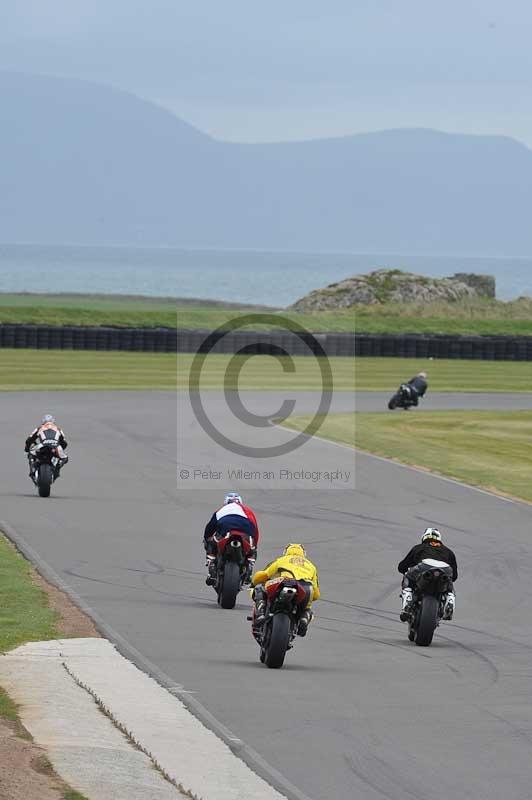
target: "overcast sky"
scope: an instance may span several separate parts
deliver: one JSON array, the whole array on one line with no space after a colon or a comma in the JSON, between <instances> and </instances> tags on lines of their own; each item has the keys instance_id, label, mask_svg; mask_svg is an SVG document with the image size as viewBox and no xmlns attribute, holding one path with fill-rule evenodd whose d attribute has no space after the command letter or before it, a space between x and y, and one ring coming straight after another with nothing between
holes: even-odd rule
<instances>
[{"instance_id":1,"label":"overcast sky","mask_svg":"<svg viewBox=\"0 0 532 800\"><path fill-rule=\"evenodd\" d=\"M431 127L449 131L511 135L532 146L532 4L525 0L352 0L195 0L0 0L0 68L83 78L117 86L164 105L199 128L219 138L240 141L265 141L316 138L393 127Z\"/></svg>"}]
</instances>

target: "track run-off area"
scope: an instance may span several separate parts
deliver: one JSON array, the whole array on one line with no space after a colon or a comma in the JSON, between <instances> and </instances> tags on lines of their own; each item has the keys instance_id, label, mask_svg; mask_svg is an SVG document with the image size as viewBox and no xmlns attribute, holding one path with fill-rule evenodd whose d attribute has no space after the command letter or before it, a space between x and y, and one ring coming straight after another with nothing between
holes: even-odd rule
<instances>
[{"instance_id":1,"label":"track run-off area","mask_svg":"<svg viewBox=\"0 0 532 800\"><path fill-rule=\"evenodd\" d=\"M530 800L532 733L532 614L531 507L314 438L284 458L288 469L354 471L354 486L297 485L228 484L224 471L239 460L210 441L195 421L185 394L169 392L110 392L14 393L3 394L0 518L9 524L109 626L204 706L218 720L312 800L446 800L450 797L472 800ZM246 618L251 602L243 591L233 611L220 610L213 591L204 582L203 526L228 489L239 488L258 516L262 532L258 566L272 560L288 541L302 541L319 569L322 594L308 637L297 641L281 671L262 667ZM399 622L399 561L428 525L437 525L459 560L456 620L439 626L430 649L408 643L406 626ZM27 475L23 438L44 412L54 413L68 437L70 461L48 500L39 499ZM431 396L431 408L531 408L531 395ZM214 420L236 437L245 436L226 408L223 392L210 392L209 407ZM222 473L221 479L194 484L176 480L176 471L208 465ZM282 400L273 393L248 393L243 398L258 413L277 408ZM377 393L357 396L357 410L380 410L388 397ZM351 411L354 397L340 393L333 398L333 411ZM291 433L278 428L271 431L272 442L282 443ZM303 414L314 398L301 392L298 411Z\"/></svg>"}]
</instances>

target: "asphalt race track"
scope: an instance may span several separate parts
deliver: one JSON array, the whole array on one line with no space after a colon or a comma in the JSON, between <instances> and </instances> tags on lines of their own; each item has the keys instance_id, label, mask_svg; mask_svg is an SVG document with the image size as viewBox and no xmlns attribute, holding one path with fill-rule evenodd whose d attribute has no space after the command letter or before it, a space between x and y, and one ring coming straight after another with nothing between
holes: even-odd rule
<instances>
[{"instance_id":1,"label":"asphalt race track","mask_svg":"<svg viewBox=\"0 0 532 800\"><path fill-rule=\"evenodd\" d=\"M212 589L204 585L202 526L228 487L226 481L212 482L210 488L176 488L176 396L170 393L125 393L3 394L0 518L8 522L109 624L164 671L196 696L214 715L313 800L501 800L529 800L532 775L532 706L530 702L532 639L532 597L531 508L361 454L356 455L356 490L292 485L281 490L250 487L245 499L256 509L264 532L258 564L269 561L287 541L303 541L319 567L323 596L308 638L298 641L280 672L262 667L246 621L249 600L243 592L235 611L219 610ZM419 648L407 641L406 626L398 622L398 562L428 524L438 525L457 554L459 566L456 622L441 625L430 648ZM25 436L44 412L55 413L71 442L71 461L49 499L40 499L27 476L22 446ZM204 437L183 402L178 421L178 469L208 463L225 469L224 453ZM287 465L351 470L354 451L314 439L286 457ZM247 395L257 409L275 406L275 395ZM530 407L531 396L519 395L520 406L504 405L505 397L493 395L494 407ZM347 410L352 402L348 394L335 397L335 410ZM283 441L289 432L275 429L271 441ZM472 402L487 408L491 401L474 394ZM211 406L222 408L222 395L212 393ZM382 396L374 395L375 410Z\"/></svg>"}]
</instances>

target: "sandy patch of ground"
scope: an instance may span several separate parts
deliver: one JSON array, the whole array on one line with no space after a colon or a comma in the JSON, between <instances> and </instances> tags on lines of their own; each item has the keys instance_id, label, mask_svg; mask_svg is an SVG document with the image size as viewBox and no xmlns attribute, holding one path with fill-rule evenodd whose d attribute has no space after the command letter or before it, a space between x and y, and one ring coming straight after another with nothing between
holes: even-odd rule
<instances>
[{"instance_id":1,"label":"sandy patch of ground","mask_svg":"<svg viewBox=\"0 0 532 800\"><path fill-rule=\"evenodd\" d=\"M20 738L20 726L1 720L0 725L0 800L62 800L65 794L66 786L53 772L50 768L44 751L28 739Z\"/></svg>"},{"instance_id":2,"label":"sandy patch of ground","mask_svg":"<svg viewBox=\"0 0 532 800\"><path fill-rule=\"evenodd\" d=\"M65 593L49 583L40 575L35 570L32 577L34 583L45 591L48 597L48 601L51 608L59 614L60 618L56 625L58 633L64 637L84 638L91 637L95 637L100 638L100 635L91 619L79 609Z\"/></svg>"}]
</instances>

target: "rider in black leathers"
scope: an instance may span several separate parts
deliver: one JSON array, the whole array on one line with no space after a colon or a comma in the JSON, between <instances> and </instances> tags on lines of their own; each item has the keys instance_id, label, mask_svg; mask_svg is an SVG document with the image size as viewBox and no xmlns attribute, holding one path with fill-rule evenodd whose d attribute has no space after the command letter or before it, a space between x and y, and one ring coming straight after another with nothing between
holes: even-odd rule
<instances>
[{"instance_id":1,"label":"rider in black leathers","mask_svg":"<svg viewBox=\"0 0 532 800\"><path fill-rule=\"evenodd\" d=\"M401 598L402 598L402 609L400 617L402 621L407 621L413 597L412 585L409 576L414 568L425 559L431 559L443 562L449 565L452 571L452 582L457 581L458 576L457 563L454 552L443 543L440 531L435 528L427 528L422 537L421 543L414 546L398 564L398 571L403 574ZM455 597L452 583L447 593L443 619L452 619L455 603Z\"/></svg>"},{"instance_id":2,"label":"rider in black leathers","mask_svg":"<svg viewBox=\"0 0 532 800\"><path fill-rule=\"evenodd\" d=\"M406 385L410 387L411 391L411 397L412 405L418 406L419 398L424 396L428 387L427 375L424 371L417 374L417 375L410 379Z\"/></svg>"}]
</instances>

